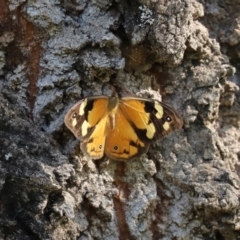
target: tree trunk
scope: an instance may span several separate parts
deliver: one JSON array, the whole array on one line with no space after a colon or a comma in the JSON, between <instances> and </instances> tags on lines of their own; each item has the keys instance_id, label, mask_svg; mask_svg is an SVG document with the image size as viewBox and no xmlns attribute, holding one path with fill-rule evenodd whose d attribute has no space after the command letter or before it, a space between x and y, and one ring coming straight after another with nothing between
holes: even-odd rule
<instances>
[{"instance_id":1,"label":"tree trunk","mask_svg":"<svg viewBox=\"0 0 240 240\"><path fill-rule=\"evenodd\" d=\"M240 235L239 189L240 123L239 63L240 49L240 5L238 0L227 1L163 0L138 0L126 1L100 0L52 1L0 0L0 183L0 239L76 239L80 240L93 239L154 239L238 239ZM151 144L148 153L136 159L120 162L107 159L92 161L80 151L79 142L64 124L63 119L69 108L84 97L95 95L111 95L117 87L128 94L137 94L159 98L159 92L163 101L178 111L184 120L183 128L159 142Z\"/></svg>"}]
</instances>

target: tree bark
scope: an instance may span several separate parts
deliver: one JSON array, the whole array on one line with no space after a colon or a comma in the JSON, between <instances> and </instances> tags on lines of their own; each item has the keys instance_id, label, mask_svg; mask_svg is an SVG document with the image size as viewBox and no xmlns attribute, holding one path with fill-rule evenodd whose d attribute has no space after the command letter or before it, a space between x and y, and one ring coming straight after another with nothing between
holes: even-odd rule
<instances>
[{"instance_id":1,"label":"tree bark","mask_svg":"<svg viewBox=\"0 0 240 240\"><path fill-rule=\"evenodd\" d=\"M100 0L52 1L0 0L0 183L0 239L118 239L123 240L130 239L238 239L240 234L239 190L240 122L240 67L239 63L240 49L240 5L238 0L227 1L163 0L140 0L126 1ZM160 93L163 101L177 110L184 120L183 128L161 141L152 144L147 154L137 159L125 162L118 162L107 159L93 161L82 154L79 143L63 123L64 115L72 105L84 97L95 95L111 95L116 85L129 94L138 94L155 97Z\"/></svg>"}]
</instances>

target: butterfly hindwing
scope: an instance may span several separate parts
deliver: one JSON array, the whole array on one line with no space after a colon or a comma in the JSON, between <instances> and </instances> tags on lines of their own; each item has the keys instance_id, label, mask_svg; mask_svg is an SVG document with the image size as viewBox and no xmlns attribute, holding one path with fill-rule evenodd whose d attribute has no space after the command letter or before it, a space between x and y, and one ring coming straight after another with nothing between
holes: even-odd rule
<instances>
[{"instance_id":1,"label":"butterfly hindwing","mask_svg":"<svg viewBox=\"0 0 240 240\"><path fill-rule=\"evenodd\" d=\"M85 140L81 143L81 149L82 151L93 159L98 159L103 157L104 153L106 136L107 117L109 116L105 115L95 126L90 136Z\"/></svg>"},{"instance_id":2,"label":"butterfly hindwing","mask_svg":"<svg viewBox=\"0 0 240 240\"><path fill-rule=\"evenodd\" d=\"M173 131L182 127L182 120L180 116L173 110L165 104L155 100L133 97L123 97L120 102L120 107L138 136L141 140L145 142L149 142L161 139Z\"/></svg>"},{"instance_id":3,"label":"butterfly hindwing","mask_svg":"<svg viewBox=\"0 0 240 240\"><path fill-rule=\"evenodd\" d=\"M144 142L140 140L134 129L120 108L116 111L115 118L115 124L114 129L108 129L106 139L105 149L105 153L109 158L117 160L128 160L146 153L149 147L149 143Z\"/></svg>"}]
</instances>

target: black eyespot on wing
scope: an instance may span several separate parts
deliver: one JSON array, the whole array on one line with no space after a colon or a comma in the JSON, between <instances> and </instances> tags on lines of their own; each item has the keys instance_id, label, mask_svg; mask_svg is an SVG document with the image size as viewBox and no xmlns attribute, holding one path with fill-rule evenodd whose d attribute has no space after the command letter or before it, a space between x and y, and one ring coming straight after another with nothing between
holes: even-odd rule
<instances>
[{"instance_id":1,"label":"black eyespot on wing","mask_svg":"<svg viewBox=\"0 0 240 240\"><path fill-rule=\"evenodd\" d=\"M173 119L169 116L167 116L166 119L167 122L171 122L172 120Z\"/></svg>"}]
</instances>

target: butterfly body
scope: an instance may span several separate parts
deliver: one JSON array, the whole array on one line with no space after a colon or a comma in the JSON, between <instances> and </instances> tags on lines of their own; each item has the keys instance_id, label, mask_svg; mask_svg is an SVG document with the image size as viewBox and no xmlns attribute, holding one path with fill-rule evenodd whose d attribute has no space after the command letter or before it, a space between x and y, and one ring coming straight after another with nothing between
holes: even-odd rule
<instances>
[{"instance_id":1,"label":"butterfly body","mask_svg":"<svg viewBox=\"0 0 240 240\"><path fill-rule=\"evenodd\" d=\"M126 97L120 98L116 95L111 97L103 96L96 96L85 98L73 106L65 116L65 124L74 134L77 138L81 140L81 147L82 151L93 159L97 159L101 158L105 155L114 160L128 160L139 156L147 152L150 142L161 139L171 132L180 128L183 123L181 118L176 112L166 105L155 100L148 99L137 97Z\"/></svg>"}]
</instances>

